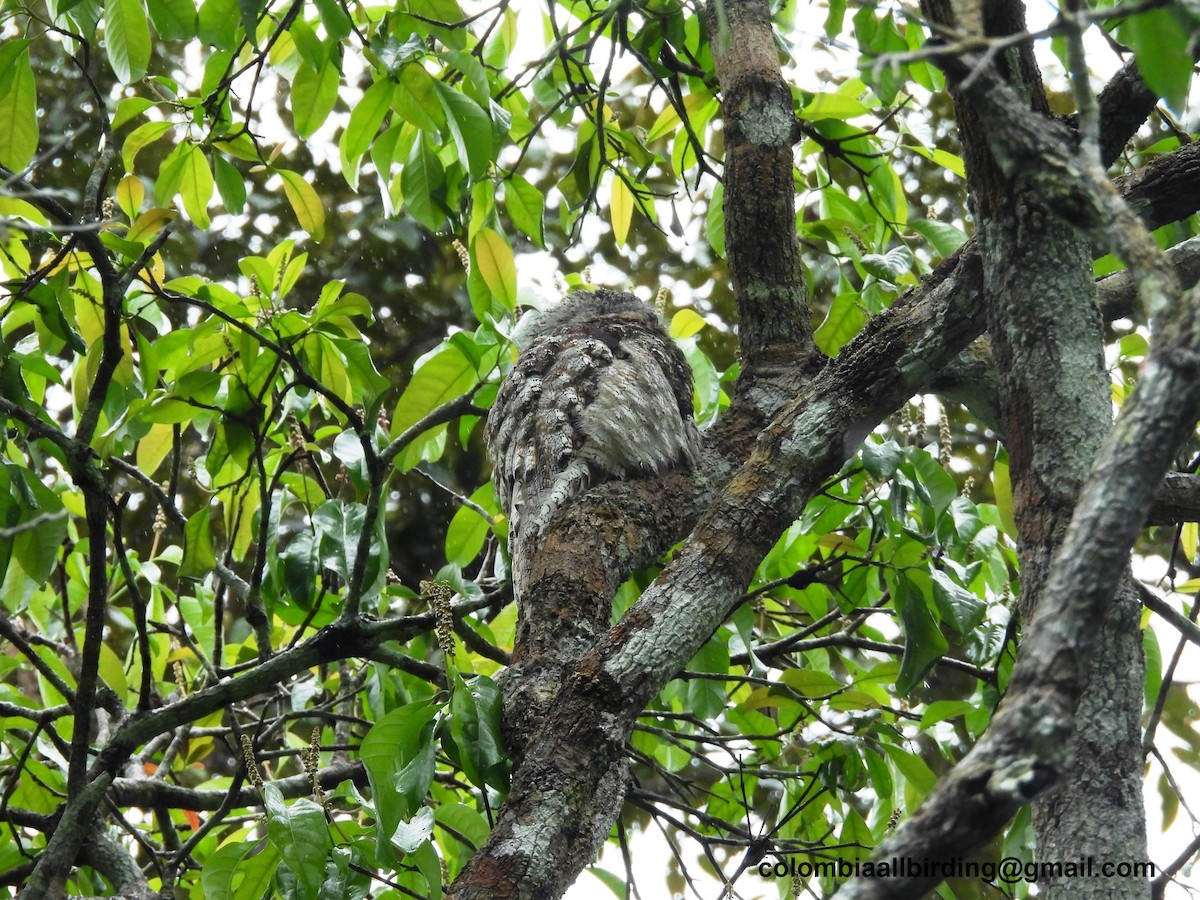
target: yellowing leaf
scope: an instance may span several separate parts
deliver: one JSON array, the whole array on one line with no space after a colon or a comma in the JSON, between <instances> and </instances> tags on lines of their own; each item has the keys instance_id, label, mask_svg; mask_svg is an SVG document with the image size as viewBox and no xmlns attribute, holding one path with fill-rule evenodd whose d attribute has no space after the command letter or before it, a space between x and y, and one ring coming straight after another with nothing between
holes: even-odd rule
<instances>
[{"instance_id":1,"label":"yellowing leaf","mask_svg":"<svg viewBox=\"0 0 1200 900\"><path fill-rule=\"evenodd\" d=\"M634 199L633 194L625 180L618 174L614 174L612 185L610 203L610 214L613 230L614 238L618 246L624 246L631 221L634 205Z\"/></svg>"},{"instance_id":2,"label":"yellowing leaf","mask_svg":"<svg viewBox=\"0 0 1200 900\"><path fill-rule=\"evenodd\" d=\"M118 205L128 218L132 221L137 215L144 201L145 189L139 178L131 174L125 176L118 185L116 196Z\"/></svg>"},{"instance_id":3,"label":"yellowing leaf","mask_svg":"<svg viewBox=\"0 0 1200 900\"><path fill-rule=\"evenodd\" d=\"M122 663L120 659L107 643L101 643L97 669L100 676L104 681L123 701L129 690Z\"/></svg>"},{"instance_id":4,"label":"yellowing leaf","mask_svg":"<svg viewBox=\"0 0 1200 900\"><path fill-rule=\"evenodd\" d=\"M474 241L475 262L480 273L492 294L509 310L515 309L517 289L517 281L514 256L506 238L490 228L481 228Z\"/></svg>"},{"instance_id":5,"label":"yellowing leaf","mask_svg":"<svg viewBox=\"0 0 1200 900\"><path fill-rule=\"evenodd\" d=\"M693 336L703 329L706 323L702 317L694 311L689 309L684 309L675 313L671 320L669 331L671 337L677 339L683 339Z\"/></svg>"},{"instance_id":6,"label":"yellowing leaf","mask_svg":"<svg viewBox=\"0 0 1200 900\"><path fill-rule=\"evenodd\" d=\"M1197 552L1200 547L1200 525L1194 521L1183 523L1181 528L1180 541L1186 559L1190 564L1196 560Z\"/></svg>"},{"instance_id":7,"label":"yellowing leaf","mask_svg":"<svg viewBox=\"0 0 1200 900\"><path fill-rule=\"evenodd\" d=\"M280 169L278 171L283 180L285 193L297 217L299 223L317 242L323 239L325 227L325 213L320 200L314 188L299 174L291 170Z\"/></svg>"},{"instance_id":8,"label":"yellowing leaf","mask_svg":"<svg viewBox=\"0 0 1200 900\"><path fill-rule=\"evenodd\" d=\"M165 423L154 423L143 438L138 442L136 454L136 463L138 468L148 475L153 475L172 448L173 426Z\"/></svg>"},{"instance_id":9,"label":"yellowing leaf","mask_svg":"<svg viewBox=\"0 0 1200 900\"><path fill-rule=\"evenodd\" d=\"M131 226L126 238L130 241L146 243L150 238L173 220L177 214L172 210L161 207L155 207L138 216Z\"/></svg>"}]
</instances>

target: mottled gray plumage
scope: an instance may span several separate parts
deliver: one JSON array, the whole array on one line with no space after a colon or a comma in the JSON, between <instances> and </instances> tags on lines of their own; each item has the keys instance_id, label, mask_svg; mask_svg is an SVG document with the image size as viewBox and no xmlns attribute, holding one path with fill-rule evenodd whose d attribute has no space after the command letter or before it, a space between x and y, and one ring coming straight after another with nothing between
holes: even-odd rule
<instances>
[{"instance_id":1,"label":"mottled gray plumage","mask_svg":"<svg viewBox=\"0 0 1200 900\"><path fill-rule=\"evenodd\" d=\"M680 349L671 340L654 310L631 294L601 289L591 293L579 291L537 318L514 367L500 388L487 420L486 433L497 497L510 518L510 539L530 527L538 535L560 508L592 485L633 474L660 474L680 464L694 464L701 440L692 417L692 383L690 370Z\"/></svg>"}]
</instances>

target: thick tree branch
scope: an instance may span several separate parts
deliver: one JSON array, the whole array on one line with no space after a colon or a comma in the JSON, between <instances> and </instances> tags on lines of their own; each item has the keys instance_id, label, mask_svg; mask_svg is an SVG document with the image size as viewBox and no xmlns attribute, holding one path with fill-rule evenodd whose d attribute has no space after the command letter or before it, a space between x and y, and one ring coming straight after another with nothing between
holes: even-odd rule
<instances>
[{"instance_id":1,"label":"thick tree branch","mask_svg":"<svg viewBox=\"0 0 1200 900\"><path fill-rule=\"evenodd\" d=\"M1085 665L1098 632L1094 623L1103 617L1127 568L1129 550L1151 505L1154 488L1180 441L1191 432L1200 413L1200 290L1193 289L1159 320L1155 347L1113 431L1108 436L1081 496L1067 536L1051 570L1040 612L1029 630L1006 697L986 734L909 820L875 851L878 859L896 856L911 858L965 856L995 833L1019 808L1061 777L1068 737L1062 725L1070 721L1082 688ZM918 896L935 885L937 877L852 880L838 896L854 898L897 898Z\"/></svg>"}]
</instances>

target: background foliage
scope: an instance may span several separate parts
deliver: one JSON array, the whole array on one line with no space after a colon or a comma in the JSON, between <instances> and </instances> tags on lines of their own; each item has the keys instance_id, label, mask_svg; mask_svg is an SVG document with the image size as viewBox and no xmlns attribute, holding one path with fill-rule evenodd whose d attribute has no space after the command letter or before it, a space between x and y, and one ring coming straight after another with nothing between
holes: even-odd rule
<instances>
[{"instance_id":1,"label":"background foliage","mask_svg":"<svg viewBox=\"0 0 1200 900\"><path fill-rule=\"evenodd\" d=\"M86 744L117 765L106 831L155 889L174 882L182 896L437 896L484 839L508 779L494 679L511 649L515 615L506 586L505 526L483 464L479 421L516 354L511 339L519 308L590 280L672 295L665 312L695 371L697 421L714 421L736 370L721 207L722 129L706 19L696 5L674 1L461 5L455 0L404 0L391 6L335 0L4 0L0 22L0 231L0 409L4 411L0 503L0 880L20 886L48 846L60 801L84 782ZM631 742L636 784L618 835L659 828L675 851L665 877L677 891L704 866L732 875L763 836L811 861L861 858L986 728L1013 662L1010 610L1017 577L1005 459L986 426L959 407L921 398L875 434L762 561L745 603L647 710ZM921 57L926 31L901 5L783 4L773 10L803 136L796 155L797 219L810 271L819 347L831 356L971 233L942 75ZM1179 3L1128 16L1096 3L1101 28L1135 52L1148 82L1167 100L1121 165L1134 166L1187 142L1190 13ZM1192 700L1147 629L1147 703L1178 749L1155 772L1164 826L1181 811L1174 767L1191 768L1199 745ZM1171 560L1166 588L1194 592L1195 526L1149 532L1144 554ZM66 886L74 894L112 894L141 878L111 862L96 836ZM1111 329L1112 391L1119 404L1147 344L1127 320ZM366 613L356 644L329 648L320 628ZM1018 817L995 855L1029 855L1028 822ZM598 875L619 893L627 876L613 852ZM1159 232L1165 246L1196 234L1195 217ZM647 573L624 585L616 614L635 599Z\"/></svg>"}]
</instances>

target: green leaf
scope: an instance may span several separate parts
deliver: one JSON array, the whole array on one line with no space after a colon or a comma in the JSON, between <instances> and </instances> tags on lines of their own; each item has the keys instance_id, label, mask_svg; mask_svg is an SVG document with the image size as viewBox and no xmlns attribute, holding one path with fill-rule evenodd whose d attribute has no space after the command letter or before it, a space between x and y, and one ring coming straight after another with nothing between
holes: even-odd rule
<instances>
[{"instance_id":1,"label":"green leaf","mask_svg":"<svg viewBox=\"0 0 1200 900\"><path fill-rule=\"evenodd\" d=\"M317 536L317 546L322 565L337 574L344 584L348 584L354 569L366 515L366 506L333 499L322 504L312 515L312 523ZM369 542L368 550L369 554L364 575L364 591L376 588L381 581L386 567L383 555L386 551L386 540ZM382 532L383 516L377 516L375 532Z\"/></svg>"},{"instance_id":2,"label":"green leaf","mask_svg":"<svg viewBox=\"0 0 1200 900\"><path fill-rule=\"evenodd\" d=\"M252 842L232 842L221 846L207 858L201 871L200 882L205 900L234 900L238 898L262 897L266 891L271 877L279 863L280 856L274 846L264 841Z\"/></svg>"},{"instance_id":3,"label":"green leaf","mask_svg":"<svg viewBox=\"0 0 1200 900\"><path fill-rule=\"evenodd\" d=\"M163 207L168 206L179 191L189 160L190 153L194 146L188 143L184 143L175 147L162 163L155 185L154 193L156 206Z\"/></svg>"},{"instance_id":4,"label":"green leaf","mask_svg":"<svg viewBox=\"0 0 1200 900\"><path fill-rule=\"evenodd\" d=\"M134 161L140 150L162 137L174 128L173 123L167 121L162 122L146 122L136 128L126 136L122 146L122 160L123 166L127 172L133 172Z\"/></svg>"},{"instance_id":5,"label":"green leaf","mask_svg":"<svg viewBox=\"0 0 1200 900\"><path fill-rule=\"evenodd\" d=\"M944 655L949 645L933 618L924 598L919 591L911 589L907 578L900 574L894 580L894 601L899 613L904 637L904 651L901 662L901 668L896 680L896 690L902 695L910 694L936 661Z\"/></svg>"},{"instance_id":6,"label":"green leaf","mask_svg":"<svg viewBox=\"0 0 1200 900\"><path fill-rule=\"evenodd\" d=\"M315 241L322 241L325 231L325 213L320 198L312 185L299 174L291 170L279 169L278 172L283 179L285 193L301 227L310 234Z\"/></svg>"},{"instance_id":7,"label":"green leaf","mask_svg":"<svg viewBox=\"0 0 1200 900\"><path fill-rule=\"evenodd\" d=\"M236 0L204 0L198 12L198 35L202 41L213 47L223 50L232 51L236 49L238 24L240 20Z\"/></svg>"},{"instance_id":8,"label":"green leaf","mask_svg":"<svg viewBox=\"0 0 1200 900\"><path fill-rule=\"evenodd\" d=\"M426 701L417 701L397 708L380 718L364 737L358 754L366 770L375 807L379 847L391 847L390 840L402 820L409 818L423 805L424 795L418 797L397 790L397 775L435 743L433 721L440 708ZM412 781L406 783L406 790L412 790Z\"/></svg>"},{"instance_id":9,"label":"green leaf","mask_svg":"<svg viewBox=\"0 0 1200 900\"><path fill-rule=\"evenodd\" d=\"M338 67L332 59L326 59L318 69L306 60L301 64L292 83L291 97L295 128L299 137L308 138L323 124L336 104L341 77Z\"/></svg>"},{"instance_id":10,"label":"green leaf","mask_svg":"<svg viewBox=\"0 0 1200 900\"><path fill-rule=\"evenodd\" d=\"M1015 539L1018 535L1018 530L1015 522L1010 474L1009 460L1007 451L1002 445L998 445L992 471L992 484L996 507L1006 534Z\"/></svg>"},{"instance_id":11,"label":"green leaf","mask_svg":"<svg viewBox=\"0 0 1200 900\"><path fill-rule=\"evenodd\" d=\"M0 164L19 173L30 161L36 152L39 136L36 91L28 50L30 39L7 40L0 47L0 122L5 123L0 129Z\"/></svg>"},{"instance_id":12,"label":"green leaf","mask_svg":"<svg viewBox=\"0 0 1200 900\"><path fill-rule=\"evenodd\" d=\"M392 418L391 437L395 438L441 405L466 393L477 381L476 368L454 344L446 343L418 361L412 378L397 402Z\"/></svg>"},{"instance_id":13,"label":"green leaf","mask_svg":"<svg viewBox=\"0 0 1200 900\"><path fill-rule=\"evenodd\" d=\"M434 818L433 810L428 807L422 807L413 818L399 823L391 835L390 840L391 845L403 853L408 854L416 852L420 847L428 842L433 834ZM430 760L432 764L432 754Z\"/></svg>"},{"instance_id":14,"label":"green leaf","mask_svg":"<svg viewBox=\"0 0 1200 900\"><path fill-rule=\"evenodd\" d=\"M214 154L213 159L215 182L223 204L228 212L235 215L240 214L244 209L246 198L246 189L244 179L240 172L220 154Z\"/></svg>"},{"instance_id":15,"label":"green leaf","mask_svg":"<svg viewBox=\"0 0 1200 900\"><path fill-rule=\"evenodd\" d=\"M861 446L861 457L865 468L874 478L882 480L891 476L899 466L903 458L903 451L894 440L888 440L877 444L873 439L869 439Z\"/></svg>"},{"instance_id":16,"label":"green leaf","mask_svg":"<svg viewBox=\"0 0 1200 900\"><path fill-rule=\"evenodd\" d=\"M317 593L317 583L320 573L320 555L311 534L303 532L291 539L286 548L279 556L279 567L281 572L283 585L289 598L306 611L311 610Z\"/></svg>"},{"instance_id":17,"label":"green leaf","mask_svg":"<svg viewBox=\"0 0 1200 900\"><path fill-rule=\"evenodd\" d=\"M473 179L482 175L491 161L492 143L491 120L483 109L466 95L440 82L435 82L439 98L446 115L446 122L455 142L460 160Z\"/></svg>"},{"instance_id":18,"label":"green leaf","mask_svg":"<svg viewBox=\"0 0 1200 900\"><path fill-rule=\"evenodd\" d=\"M445 543L446 561L461 567L466 567L481 551L491 531L491 526L487 519L477 510L467 505L461 505L455 513L447 529ZM470 498L473 503L486 508L495 506L492 483L488 481L473 493Z\"/></svg>"},{"instance_id":19,"label":"green leaf","mask_svg":"<svg viewBox=\"0 0 1200 900\"><path fill-rule=\"evenodd\" d=\"M923 219L916 219L909 222L912 228L926 239L939 257L946 258L953 254L966 240L966 234L956 226L952 224Z\"/></svg>"},{"instance_id":20,"label":"green leaf","mask_svg":"<svg viewBox=\"0 0 1200 900\"><path fill-rule=\"evenodd\" d=\"M37 588L46 583L57 561L63 540L67 533L67 515L61 499L27 469L3 462L0 466L0 527L9 530L9 534L0 534L0 597L14 614Z\"/></svg>"},{"instance_id":21,"label":"green leaf","mask_svg":"<svg viewBox=\"0 0 1200 900\"><path fill-rule=\"evenodd\" d=\"M545 248L544 219L544 210L545 198L541 191L519 175L513 174L505 183L504 199L514 226L529 237L538 247Z\"/></svg>"},{"instance_id":22,"label":"green leaf","mask_svg":"<svg viewBox=\"0 0 1200 900\"><path fill-rule=\"evenodd\" d=\"M907 782L913 786L919 799L927 795L933 788L937 782L937 778L922 758L909 752L899 746L891 743L881 742L880 745L896 766Z\"/></svg>"},{"instance_id":23,"label":"green leaf","mask_svg":"<svg viewBox=\"0 0 1200 900\"><path fill-rule=\"evenodd\" d=\"M718 183L714 186L712 195L708 203L705 220L705 235L715 254L721 258L725 258L725 224L723 204L723 184Z\"/></svg>"},{"instance_id":24,"label":"green leaf","mask_svg":"<svg viewBox=\"0 0 1200 900\"><path fill-rule=\"evenodd\" d=\"M150 34L146 13L140 0L105 0L105 40L109 61L119 80L126 84L139 80L146 74L150 56Z\"/></svg>"},{"instance_id":25,"label":"green leaf","mask_svg":"<svg viewBox=\"0 0 1200 900\"><path fill-rule=\"evenodd\" d=\"M216 566L210 511L208 507L203 507L188 518L185 528L185 554L179 573L180 578L202 578L211 573Z\"/></svg>"},{"instance_id":26,"label":"green leaf","mask_svg":"<svg viewBox=\"0 0 1200 900\"><path fill-rule=\"evenodd\" d=\"M197 10L193 0L147 0L150 19L158 36L165 40L186 40L195 36L197 31Z\"/></svg>"},{"instance_id":27,"label":"green leaf","mask_svg":"<svg viewBox=\"0 0 1200 900\"><path fill-rule=\"evenodd\" d=\"M473 256L481 275L494 297L499 300L507 310L515 310L517 293L517 276L515 262L512 250L506 238L490 228L480 228L473 243Z\"/></svg>"},{"instance_id":28,"label":"green leaf","mask_svg":"<svg viewBox=\"0 0 1200 900\"><path fill-rule=\"evenodd\" d=\"M916 475L917 486L925 492L930 505L939 516L945 511L958 494L957 484L941 465L939 461L922 448L914 448L909 451L909 457Z\"/></svg>"},{"instance_id":29,"label":"green leaf","mask_svg":"<svg viewBox=\"0 0 1200 900\"><path fill-rule=\"evenodd\" d=\"M240 16L240 21L246 35L250 37L253 45L257 30L257 24L259 17L268 4L266 0L238 0L238 8Z\"/></svg>"},{"instance_id":30,"label":"green leaf","mask_svg":"<svg viewBox=\"0 0 1200 900\"><path fill-rule=\"evenodd\" d=\"M914 258L911 250L905 245L900 245L882 255L874 254L867 254L862 257L862 265L868 273L880 279L894 284L913 267Z\"/></svg>"},{"instance_id":31,"label":"green leaf","mask_svg":"<svg viewBox=\"0 0 1200 900\"><path fill-rule=\"evenodd\" d=\"M405 761L393 778L394 789L405 802L406 809L418 811L419 816L423 809L432 815L432 811L423 805L433 781L436 769L436 741L430 739L421 741L412 756ZM414 848L397 847L406 852Z\"/></svg>"},{"instance_id":32,"label":"green leaf","mask_svg":"<svg viewBox=\"0 0 1200 900\"><path fill-rule=\"evenodd\" d=\"M409 64L401 69L399 77L399 86L394 99L398 113L405 119L423 131L433 134L438 134L446 121L445 114L438 92L439 84L420 64Z\"/></svg>"},{"instance_id":33,"label":"green leaf","mask_svg":"<svg viewBox=\"0 0 1200 900\"><path fill-rule=\"evenodd\" d=\"M965 701L940 700L929 704L922 715L919 726L922 731L939 722L965 715L972 712L976 709L975 705Z\"/></svg>"},{"instance_id":34,"label":"green leaf","mask_svg":"<svg viewBox=\"0 0 1200 900\"><path fill-rule=\"evenodd\" d=\"M348 182L354 186L359 161L370 146L391 105L396 88L390 80L382 80L371 85L351 112L349 120L339 142L339 146Z\"/></svg>"},{"instance_id":35,"label":"green leaf","mask_svg":"<svg viewBox=\"0 0 1200 900\"><path fill-rule=\"evenodd\" d=\"M268 835L272 844L279 850L283 863L300 884L306 897L316 897L324 880L326 859L332 844L324 809L312 800L300 798L287 805L277 785L268 781L263 787L263 798L267 816Z\"/></svg>"},{"instance_id":36,"label":"green leaf","mask_svg":"<svg viewBox=\"0 0 1200 900\"><path fill-rule=\"evenodd\" d=\"M1121 35L1133 48L1139 70L1146 83L1154 93L1161 97L1174 112L1181 114L1184 109L1193 71L1193 56L1189 49L1189 43L1194 37L1194 30L1189 28L1178 11L1169 6L1162 6L1131 16L1119 31Z\"/></svg>"},{"instance_id":37,"label":"green leaf","mask_svg":"<svg viewBox=\"0 0 1200 900\"><path fill-rule=\"evenodd\" d=\"M507 766L508 760L501 729L501 697L499 688L489 677L478 675L468 685L455 670L451 669L450 730L465 774L472 783L482 788L488 786L503 790L507 787Z\"/></svg>"},{"instance_id":38,"label":"green leaf","mask_svg":"<svg viewBox=\"0 0 1200 900\"><path fill-rule=\"evenodd\" d=\"M695 336L705 327L706 321L692 309L683 309L675 313L671 319L669 329L670 336L676 340L682 340Z\"/></svg>"},{"instance_id":39,"label":"green leaf","mask_svg":"<svg viewBox=\"0 0 1200 900\"><path fill-rule=\"evenodd\" d=\"M200 228L207 230L211 224L207 212L207 206L213 195L214 179L202 149L194 144L185 144L179 188L182 201L189 218Z\"/></svg>"},{"instance_id":40,"label":"green leaf","mask_svg":"<svg viewBox=\"0 0 1200 900\"><path fill-rule=\"evenodd\" d=\"M931 574L934 598L943 621L948 623L961 635L969 635L981 624L986 613L986 605L981 599L961 585L952 580L946 572L934 569Z\"/></svg>"},{"instance_id":41,"label":"green leaf","mask_svg":"<svg viewBox=\"0 0 1200 900\"><path fill-rule=\"evenodd\" d=\"M814 334L814 338L819 348L828 356L835 356L846 343L858 334L867 320L868 316L861 306L860 296L855 293L842 293L835 297L826 317Z\"/></svg>"},{"instance_id":42,"label":"green leaf","mask_svg":"<svg viewBox=\"0 0 1200 900\"><path fill-rule=\"evenodd\" d=\"M434 200L434 195L445 183L445 172L441 162L426 137L422 135L415 141L410 155L400 176L406 210L421 224L433 232L440 228L445 218L445 210Z\"/></svg>"},{"instance_id":43,"label":"green leaf","mask_svg":"<svg viewBox=\"0 0 1200 900\"><path fill-rule=\"evenodd\" d=\"M813 98L799 113L800 117L810 121L825 119L848 119L869 114L871 110L866 105L854 98L838 93L817 93Z\"/></svg>"}]
</instances>

